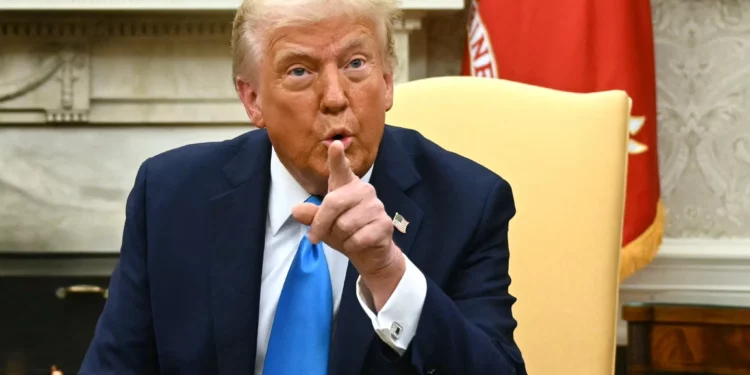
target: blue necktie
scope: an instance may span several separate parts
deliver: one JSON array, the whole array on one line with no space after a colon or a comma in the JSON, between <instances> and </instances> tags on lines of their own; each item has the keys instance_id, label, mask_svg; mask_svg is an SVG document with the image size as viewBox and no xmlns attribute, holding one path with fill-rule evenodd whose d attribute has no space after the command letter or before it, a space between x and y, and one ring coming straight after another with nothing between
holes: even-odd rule
<instances>
[{"instance_id":1,"label":"blue necktie","mask_svg":"<svg viewBox=\"0 0 750 375\"><path fill-rule=\"evenodd\" d=\"M302 239L287 275L279 300L273 323L264 364L263 375L327 375L328 361L333 312L333 304L331 280L322 242L316 245L310 244L306 234ZM319 206L321 202L318 197L312 196L305 201Z\"/></svg>"}]
</instances>

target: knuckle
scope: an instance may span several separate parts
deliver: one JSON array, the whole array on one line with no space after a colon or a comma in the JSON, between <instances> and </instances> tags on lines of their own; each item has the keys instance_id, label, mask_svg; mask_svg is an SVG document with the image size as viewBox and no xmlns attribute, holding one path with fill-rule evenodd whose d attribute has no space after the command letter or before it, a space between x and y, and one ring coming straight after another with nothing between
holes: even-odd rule
<instances>
[{"instance_id":1,"label":"knuckle","mask_svg":"<svg viewBox=\"0 0 750 375\"><path fill-rule=\"evenodd\" d=\"M367 231L369 232L364 232L359 239L359 243L362 248L367 248L372 247L372 245L376 243L375 237L376 238L371 231Z\"/></svg>"},{"instance_id":2,"label":"knuckle","mask_svg":"<svg viewBox=\"0 0 750 375\"><path fill-rule=\"evenodd\" d=\"M356 235L352 235L347 241L347 244L350 250L353 250L361 248L360 237L358 234L354 234Z\"/></svg>"},{"instance_id":3,"label":"knuckle","mask_svg":"<svg viewBox=\"0 0 750 375\"><path fill-rule=\"evenodd\" d=\"M363 237L365 236L359 236L356 240L356 245L358 249L363 249L367 247L367 243L365 238Z\"/></svg>"},{"instance_id":4,"label":"knuckle","mask_svg":"<svg viewBox=\"0 0 750 375\"><path fill-rule=\"evenodd\" d=\"M327 207L335 210L340 208L343 202L343 197L335 191L330 193L329 193L327 197Z\"/></svg>"},{"instance_id":5,"label":"knuckle","mask_svg":"<svg viewBox=\"0 0 750 375\"><path fill-rule=\"evenodd\" d=\"M363 191L368 195L372 196L376 195L376 191L373 185L368 183L363 183Z\"/></svg>"},{"instance_id":6,"label":"knuckle","mask_svg":"<svg viewBox=\"0 0 750 375\"><path fill-rule=\"evenodd\" d=\"M369 242L369 231L360 231L353 235L352 237L358 249L359 248L365 248L368 246Z\"/></svg>"},{"instance_id":7,"label":"knuckle","mask_svg":"<svg viewBox=\"0 0 750 375\"><path fill-rule=\"evenodd\" d=\"M392 233L393 229L392 221L388 218L386 218L378 223L380 223L379 230L380 228L381 237L380 235L382 241L383 240L389 238Z\"/></svg>"},{"instance_id":8,"label":"knuckle","mask_svg":"<svg viewBox=\"0 0 750 375\"><path fill-rule=\"evenodd\" d=\"M355 229L353 221L349 220L341 219L341 218L336 221L336 226L339 230L341 232L345 234L350 234Z\"/></svg>"},{"instance_id":9,"label":"knuckle","mask_svg":"<svg viewBox=\"0 0 750 375\"><path fill-rule=\"evenodd\" d=\"M377 218L387 217L387 213L385 213L383 203L378 200L374 200L376 201L371 201L367 206L367 213Z\"/></svg>"}]
</instances>

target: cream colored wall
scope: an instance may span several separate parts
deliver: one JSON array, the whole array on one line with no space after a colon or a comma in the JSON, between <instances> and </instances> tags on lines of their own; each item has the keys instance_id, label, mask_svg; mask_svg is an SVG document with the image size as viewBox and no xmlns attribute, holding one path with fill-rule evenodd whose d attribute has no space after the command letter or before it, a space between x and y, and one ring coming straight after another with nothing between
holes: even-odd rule
<instances>
[{"instance_id":1,"label":"cream colored wall","mask_svg":"<svg viewBox=\"0 0 750 375\"><path fill-rule=\"evenodd\" d=\"M691 1L658 0L653 3L656 43L660 154L663 191L670 219L666 234L676 237L750 237L750 1L711 0Z\"/></svg>"},{"instance_id":2,"label":"cream colored wall","mask_svg":"<svg viewBox=\"0 0 750 375\"><path fill-rule=\"evenodd\" d=\"M466 28L465 24L466 12L461 11L431 15L424 22L424 27L427 38L427 76L432 77L438 76L455 75L460 74L461 68L461 62L466 34Z\"/></svg>"}]
</instances>

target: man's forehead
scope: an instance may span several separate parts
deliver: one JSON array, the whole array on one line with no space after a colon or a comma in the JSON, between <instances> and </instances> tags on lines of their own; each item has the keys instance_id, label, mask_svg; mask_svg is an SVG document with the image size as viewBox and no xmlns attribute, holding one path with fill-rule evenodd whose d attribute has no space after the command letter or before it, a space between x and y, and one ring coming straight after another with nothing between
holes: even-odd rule
<instances>
[{"instance_id":1,"label":"man's forehead","mask_svg":"<svg viewBox=\"0 0 750 375\"><path fill-rule=\"evenodd\" d=\"M292 51L303 51L307 54L319 54L328 51L342 52L348 50L369 47L376 47L372 36L361 34L353 36L334 40L323 41L323 43L316 43L304 40L279 40L276 44L277 48L275 49L277 53ZM322 50L320 44L326 45Z\"/></svg>"},{"instance_id":2,"label":"man's forehead","mask_svg":"<svg viewBox=\"0 0 750 375\"><path fill-rule=\"evenodd\" d=\"M271 34L269 40L269 53L274 54L285 54L304 51L305 54L319 54L328 51L340 52L351 49L368 47L377 48L376 35L368 25L360 23L347 28L322 27L321 25L291 26L285 27Z\"/></svg>"}]
</instances>

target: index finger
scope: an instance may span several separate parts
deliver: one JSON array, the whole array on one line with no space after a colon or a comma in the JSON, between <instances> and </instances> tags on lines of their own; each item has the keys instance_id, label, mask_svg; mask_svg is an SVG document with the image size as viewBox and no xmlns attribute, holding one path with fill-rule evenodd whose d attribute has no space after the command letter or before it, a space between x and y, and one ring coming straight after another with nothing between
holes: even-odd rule
<instances>
[{"instance_id":1,"label":"index finger","mask_svg":"<svg viewBox=\"0 0 750 375\"><path fill-rule=\"evenodd\" d=\"M328 190L331 191L347 184L357 179L356 175L351 170L349 160L345 155L344 146L341 141L336 140L329 145L328 152L329 177L328 186Z\"/></svg>"}]
</instances>

